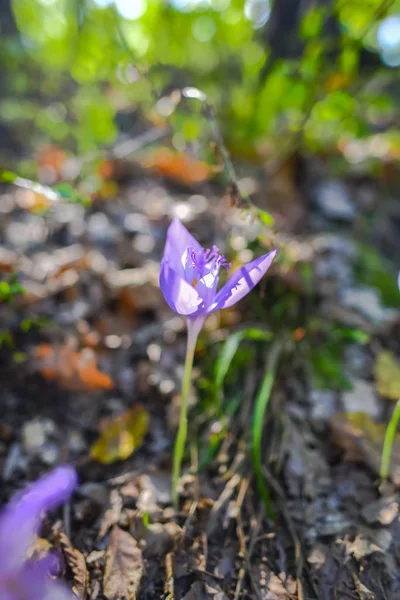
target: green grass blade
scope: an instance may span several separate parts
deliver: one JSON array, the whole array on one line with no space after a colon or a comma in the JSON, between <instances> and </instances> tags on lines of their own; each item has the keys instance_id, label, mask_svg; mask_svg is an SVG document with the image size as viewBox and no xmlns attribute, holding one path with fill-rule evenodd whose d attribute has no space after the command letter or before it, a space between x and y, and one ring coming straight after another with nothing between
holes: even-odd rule
<instances>
[{"instance_id":1,"label":"green grass blade","mask_svg":"<svg viewBox=\"0 0 400 600\"><path fill-rule=\"evenodd\" d=\"M273 520L274 518L274 512L270 494L264 480L262 469L262 437L265 414L268 406L274 381L275 381L277 368L283 345L282 341L277 341L271 345L266 364L266 371L260 388L256 396L252 432L252 454L253 466L256 478L257 485L263 501L268 517Z\"/></svg>"},{"instance_id":2,"label":"green grass blade","mask_svg":"<svg viewBox=\"0 0 400 600\"><path fill-rule=\"evenodd\" d=\"M383 447L382 454L380 470L380 477L382 481L386 480L388 476L389 472L392 451L400 418L400 398L396 404L386 430Z\"/></svg>"},{"instance_id":3,"label":"green grass blade","mask_svg":"<svg viewBox=\"0 0 400 600\"><path fill-rule=\"evenodd\" d=\"M222 389L228 371L242 340L247 339L258 341L269 341L271 338L271 333L268 331L253 327L254 328L248 328L231 334L226 340L223 346L216 363L215 372L215 396L216 402L220 401Z\"/></svg>"}]
</instances>

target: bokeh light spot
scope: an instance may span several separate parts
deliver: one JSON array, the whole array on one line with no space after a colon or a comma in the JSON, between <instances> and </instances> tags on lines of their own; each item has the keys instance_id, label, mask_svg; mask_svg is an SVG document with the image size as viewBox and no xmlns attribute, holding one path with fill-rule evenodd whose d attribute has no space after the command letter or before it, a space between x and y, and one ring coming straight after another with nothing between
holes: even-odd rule
<instances>
[{"instance_id":1,"label":"bokeh light spot","mask_svg":"<svg viewBox=\"0 0 400 600\"><path fill-rule=\"evenodd\" d=\"M248 20L252 22L254 28L256 29L260 28L266 24L270 16L271 10L270 0L246 0L244 8L244 12L245 16Z\"/></svg>"},{"instance_id":2,"label":"bokeh light spot","mask_svg":"<svg viewBox=\"0 0 400 600\"><path fill-rule=\"evenodd\" d=\"M400 65L400 15L393 15L388 17L381 22L377 31L377 41L380 47L382 60L387 66L395 67Z\"/></svg>"}]
</instances>

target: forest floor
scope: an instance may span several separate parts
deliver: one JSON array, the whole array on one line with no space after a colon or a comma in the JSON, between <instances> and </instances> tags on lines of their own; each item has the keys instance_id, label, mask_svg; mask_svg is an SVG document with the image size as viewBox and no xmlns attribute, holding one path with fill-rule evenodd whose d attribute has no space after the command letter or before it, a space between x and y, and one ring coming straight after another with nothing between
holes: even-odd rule
<instances>
[{"instance_id":1,"label":"forest floor","mask_svg":"<svg viewBox=\"0 0 400 600\"><path fill-rule=\"evenodd\" d=\"M184 600L258 598L265 600L400 599L400 523L399 519L400 443L397 439L388 483L379 486L379 467L385 427L400 386L400 322L395 260L399 261L400 200L381 182L359 177L335 178L324 161L314 158L299 166L287 164L284 174L246 173L245 183L255 190L254 201L274 214L276 236L265 235L265 227L222 198L224 191L211 183L185 187L140 170L116 184L109 199L97 198L88 209L78 203L58 202L47 212L33 211L39 195L15 186L4 186L0 198L0 271L5 282L14 274L27 293L20 295L15 285L1 288L0 408L0 502L6 502L19 488L61 462L75 464L81 484L68 506L48 517L41 536L60 548L65 560L64 574L80 599L124 598ZM179 511L171 506L171 453L176 429L185 347L185 322L169 310L158 287L158 273L168 225L172 216L180 218L205 248L217 244L236 266L277 245L281 254L258 288L241 304L209 318L197 347L190 419L190 439L181 482ZM265 479L273 499L275 517L268 519L253 476L250 447L254 400L260 387L272 344L285 339L265 425L263 457Z\"/></svg>"}]
</instances>

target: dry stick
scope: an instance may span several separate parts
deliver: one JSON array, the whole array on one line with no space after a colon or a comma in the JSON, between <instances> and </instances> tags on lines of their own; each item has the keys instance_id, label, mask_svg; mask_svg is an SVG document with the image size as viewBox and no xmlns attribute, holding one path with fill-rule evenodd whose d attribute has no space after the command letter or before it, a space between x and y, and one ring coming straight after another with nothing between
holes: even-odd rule
<instances>
[{"instance_id":1,"label":"dry stick","mask_svg":"<svg viewBox=\"0 0 400 600\"><path fill-rule=\"evenodd\" d=\"M68 501L64 504L63 509L64 530L66 535L70 540L71 534L71 503L72 502Z\"/></svg>"},{"instance_id":2,"label":"dry stick","mask_svg":"<svg viewBox=\"0 0 400 600\"><path fill-rule=\"evenodd\" d=\"M240 197L247 204L249 208L254 209L254 205L247 194L240 193L237 175L229 153L224 143L222 134L219 128L212 105L208 102L206 94L196 88L191 87L182 89L182 95L186 98L194 98L202 102L204 109L204 114L210 124L211 131L214 141L220 152L226 170L229 178L234 189L234 193Z\"/></svg>"},{"instance_id":3,"label":"dry stick","mask_svg":"<svg viewBox=\"0 0 400 600\"><path fill-rule=\"evenodd\" d=\"M241 481L237 498L236 505L238 510L237 523L237 533L239 541L240 551L248 569L249 564L247 557L247 553L245 537L241 519L241 511L245 496L247 492L250 482L250 478L243 478ZM238 600L242 589L244 578L247 570L242 566L239 571L238 578L235 590L234 600Z\"/></svg>"},{"instance_id":4,"label":"dry stick","mask_svg":"<svg viewBox=\"0 0 400 600\"><path fill-rule=\"evenodd\" d=\"M174 600L175 596L174 595L174 552L169 552L165 558L165 571L166 575L164 585L165 600Z\"/></svg>"},{"instance_id":5,"label":"dry stick","mask_svg":"<svg viewBox=\"0 0 400 600\"><path fill-rule=\"evenodd\" d=\"M281 487L277 481L264 465L263 468L263 474L269 485L279 497L281 501L279 504L279 508L286 523L289 533L292 538L295 551L296 570L296 574L298 593L298 600L304 600L302 580L301 575L304 563L301 547L301 543L293 525L291 518L285 506L285 496Z\"/></svg>"}]
</instances>

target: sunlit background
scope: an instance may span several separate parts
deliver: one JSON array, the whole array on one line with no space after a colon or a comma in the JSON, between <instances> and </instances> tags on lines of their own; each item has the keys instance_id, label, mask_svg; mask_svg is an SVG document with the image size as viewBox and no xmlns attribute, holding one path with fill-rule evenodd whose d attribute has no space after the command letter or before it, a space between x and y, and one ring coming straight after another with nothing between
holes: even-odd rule
<instances>
[{"instance_id":1,"label":"sunlit background","mask_svg":"<svg viewBox=\"0 0 400 600\"><path fill-rule=\"evenodd\" d=\"M372 171L385 161L397 161L400 151L400 139L398 127L398 67L400 63L400 1L382 2L378 0L309 0L305 2L292 0L105 0L2 0L2 49L0 107L3 122L1 157L6 166L18 155L23 175L34 175L33 154L49 142L60 145L65 152L80 156L135 134L146 125L172 127L172 145L179 150L198 145L199 154L207 152L207 145L203 143L204 119L197 102L181 103L173 92L189 85L201 89L215 109L231 153L254 159L274 151L283 157L295 147L314 152L330 150L361 171Z\"/></svg>"}]
</instances>

